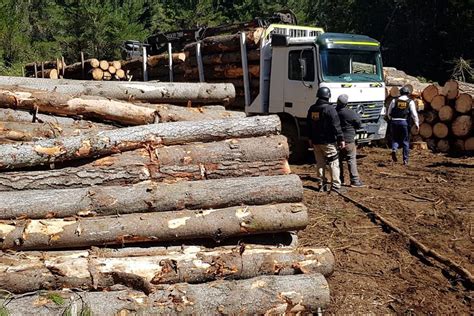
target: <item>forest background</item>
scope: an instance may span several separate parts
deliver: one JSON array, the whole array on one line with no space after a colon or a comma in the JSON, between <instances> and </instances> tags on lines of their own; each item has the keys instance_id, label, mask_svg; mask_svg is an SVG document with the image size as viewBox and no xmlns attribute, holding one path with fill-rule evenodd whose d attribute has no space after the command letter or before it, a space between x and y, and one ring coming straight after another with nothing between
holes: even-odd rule
<instances>
[{"instance_id":1,"label":"forest background","mask_svg":"<svg viewBox=\"0 0 474 316\"><path fill-rule=\"evenodd\" d=\"M70 62L78 62L81 50L88 57L111 59L120 58L120 46L124 40L145 40L148 36L157 32L248 21L256 17L266 17L279 10L290 9L297 15L299 25L324 27L325 31L364 34L381 41L384 65L400 68L410 74L442 83L451 77L456 66L463 65L465 80L474 82L472 70L468 65L473 57L474 47L474 36L473 17L474 0L285 0L264 1L260 0L101 0L0 0L0 75L21 75L21 69L26 62L52 60L62 55Z\"/></svg>"}]
</instances>

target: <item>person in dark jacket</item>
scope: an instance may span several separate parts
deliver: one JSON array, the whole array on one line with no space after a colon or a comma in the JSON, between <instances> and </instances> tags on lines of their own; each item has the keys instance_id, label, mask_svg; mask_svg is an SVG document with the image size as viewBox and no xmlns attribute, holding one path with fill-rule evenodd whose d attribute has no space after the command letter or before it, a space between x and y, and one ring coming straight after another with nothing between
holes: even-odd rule
<instances>
[{"instance_id":1,"label":"person in dark jacket","mask_svg":"<svg viewBox=\"0 0 474 316\"><path fill-rule=\"evenodd\" d=\"M332 189L337 190L341 189L339 162L338 155L338 151L337 144L342 149L345 145L343 135L338 115L334 107L329 101L331 93L328 87L320 87L317 92L317 102L310 107L308 111L307 118L308 134L310 138L310 142L313 147L315 156L318 176L322 179L325 179L324 173L326 164L328 165L331 173Z\"/></svg>"},{"instance_id":2,"label":"person in dark jacket","mask_svg":"<svg viewBox=\"0 0 474 316\"><path fill-rule=\"evenodd\" d=\"M399 147L403 147L403 164L407 166L409 157L409 127L408 120L410 115L417 129L419 129L419 119L417 113L415 102L409 97L410 91L408 87L405 86L400 89L400 97L393 99L390 104L387 113L391 123L392 143L392 160L397 163L397 158L396 154Z\"/></svg>"},{"instance_id":3,"label":"person in dark jacket","mask_svg":"<svg viewBox=\"0 0 474 316\"><path fill-rule=\"evenodd\" d=\"M338 97L336 108L340 121L342 131L344 135L345 147L340 150L339 157L341 172L341 183L344 184L344 179L343 162L345 159L348 163L348 167L351 185L353 187L361 187L364 185L360 180L357 168L356 156L357 154L357 148L355 141L356 130L361 128L361 121L359 115L347 107L348 97L345 93Z\"/></svg>"}]
</instances>

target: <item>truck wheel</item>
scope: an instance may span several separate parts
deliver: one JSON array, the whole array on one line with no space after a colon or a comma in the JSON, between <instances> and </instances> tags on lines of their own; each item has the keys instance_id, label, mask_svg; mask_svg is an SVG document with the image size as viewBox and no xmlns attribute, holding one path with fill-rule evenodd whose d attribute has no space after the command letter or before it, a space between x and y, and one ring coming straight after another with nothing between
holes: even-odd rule
<instances>
[{"instance_id":1,"label":"truck wheel","mask_svg":"<svg viewBox=\"0 0 474 316\"><path fill-rule=\"evenodd\" d=\"M294 164L301 163L305 163L306 161L308 152L307 147L307 142L303 141L304 140L299 139L298 131L296 126L293 122L285 120L287 121L282 121L282 134L287 137L289 148L290 153L289 162Z\"/></svg>"}]
</instances>

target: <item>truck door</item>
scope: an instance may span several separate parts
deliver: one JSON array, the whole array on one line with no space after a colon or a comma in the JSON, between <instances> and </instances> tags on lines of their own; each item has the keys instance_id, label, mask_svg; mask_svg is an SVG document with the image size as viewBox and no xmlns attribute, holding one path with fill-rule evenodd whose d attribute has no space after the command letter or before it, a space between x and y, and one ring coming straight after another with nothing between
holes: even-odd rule
<instances>
[{"instance_id":1,"label":"truck door","mask_svg":"<svg viewBox=\"0 0 474 316\"><path fill-rule=\"evenodd\" d=\"M299 118L306 118L308 107L315 102L317 88L318 88L316 72L316 56L314 47L310 46L289 47L287 59L288 63L287 75L285 79L284 90L284 112L288 113Z\"/></svg>"}]
</instances>

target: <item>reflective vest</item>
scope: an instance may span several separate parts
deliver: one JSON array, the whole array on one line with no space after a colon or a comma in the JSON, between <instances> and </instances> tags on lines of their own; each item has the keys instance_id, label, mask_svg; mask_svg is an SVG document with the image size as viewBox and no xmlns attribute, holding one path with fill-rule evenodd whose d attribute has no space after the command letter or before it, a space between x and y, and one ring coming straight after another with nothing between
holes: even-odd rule
<instances>
[{"instance_id":1,"label":"reflective vest","mask_svg":"<svg viewBox=\"0 0 474 316\"><path fill-rule=\"evenodd\" d=\"M404 119L408 119L410 113L409 104L411 101L411 99L404 100L400 100L398 97L395 101L395 104L390 114L392 118Z\"/></svg>"}]
</instances>

